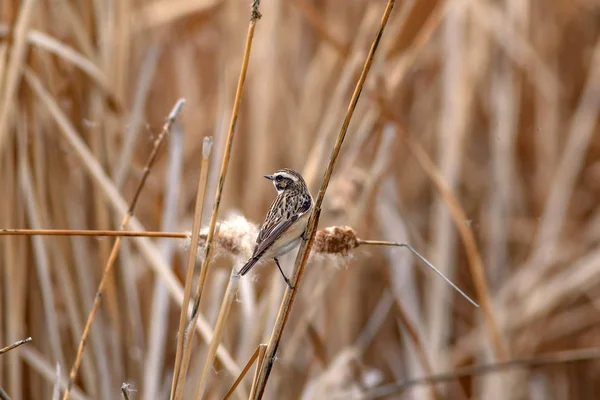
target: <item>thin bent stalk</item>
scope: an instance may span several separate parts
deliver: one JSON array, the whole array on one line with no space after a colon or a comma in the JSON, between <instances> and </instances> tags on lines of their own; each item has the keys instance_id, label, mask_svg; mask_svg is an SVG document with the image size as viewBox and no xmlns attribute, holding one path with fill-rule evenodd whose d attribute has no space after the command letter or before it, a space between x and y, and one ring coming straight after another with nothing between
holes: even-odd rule
<instances>
[{"instance_id":1,"label":"thin bent stalk","mask_svg":"<svg viewBox=\"0 0 600 400\"><path fill-rule=\"evenodd\" d=\"M67 400L70 395L71 389L77 376L83 353L87 339L89 335L92 323L100 306L105 289L111 272L118 253L121 237L118 237L115 241L108 260L105 267L100 284L97 290L92 308L88 316L84 330L78 346L76 357L73 365L71 369L65 392L63 396L63 400ZM121 223L120 229L124 230L133 214L134 209L143 187L155 160L162 143L170 131L171 127L174 122L184 103L184 99L180 99L173 108L160 134L154 142L154 147L144 168L144 172L129 208Z\"/></svg>"},{"instance_id":2,"label":"thin bent stalk","mask_svg":"<svg viewBox=\"0 0 600 400\"><path fill-rule=\"evenodd\" d=\"M264 394L267 381L271 372L278 346L294 300L297 288L305 266L314 240L323 200L336 162L343 142L367 76L372 64L374 55L378 47L384 30L394 5L395 0L389 0L383 15L379 29L371 47L353 94L342 126L331 154L330 158L317 199L306 230L309 235L308 241L303 241L297 256L291 278L293 289L287 288L266 350L265 361L261 367L251 399L261 399Z\"/></svg>"},{"instance_id":3,"label":"thin bent stalk","mask_svg":"<svg viewBox=\"0 0 600 400\"><path fill-rule=\"evenodd\" d=\"M473 305L476 307L480 306L467 295L456 285L439 270L418 252L410 245L406 243L391 242L387 241L373 240L359 240L359 245L391 246L400 247L405 247L422 261L445 281L466 299Z\"/></svg>"},{"instance_id":4,"label":"thin bent stalk","mask_svg":"<svg viewBox=\"0 0 600 400\"><path fill-rule=\"evenodd\" d=\"M493 344L494 350L499 360L506 360L508 357L507 345L500 330L499 324L493 311L491 297L485 276L482 260L478 250L474 234L469 226L463 223L456 225L466 250L466 254L469 261L468 265L476 287L477 297L481 303L484 315L486 328L490 334L490 338ZM439 175L435 173L435 168L433 163L424 151L411 140L407 140L411 153L418 158L420 165L425 168L447 203L451 205L449 209L455 221L464 221L466 217L463 212L456 199Z\"/></svg>"},{"instance_id":5,"label":"thin bent stalk","mask_svg":"<svg viewBox=\"0 0 600 400\"><path fill-rule=\"evenodd\" d=\"M226 142L224 152L216 194L205 246L203 259L195 293L195 298L191 320L187 326L185 336L189 336L188 328L193 328L196 324L199 314L199 307L207 275L211 257L216 225L222 194L230 160L234 134L245 81L256 23L261 16L259 10L260 0L254 0L252 6L250 19L242 64L237 87L235 99ZM189 361L191 354L192 340L187 340L183 346L183 351L180 368L174 375L173 384L170 399L180 400L183 396L183 392Z\"/></svg>"}]
</instances>

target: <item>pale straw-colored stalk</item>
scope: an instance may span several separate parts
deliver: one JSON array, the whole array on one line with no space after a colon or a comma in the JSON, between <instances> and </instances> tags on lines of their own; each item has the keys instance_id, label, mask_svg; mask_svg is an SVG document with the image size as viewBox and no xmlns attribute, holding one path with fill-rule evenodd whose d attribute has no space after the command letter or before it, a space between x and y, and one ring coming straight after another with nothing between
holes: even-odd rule
<instances>
[{"instance_id":1,"label":"pale straw-colored stalk","mask_svg":"<svg viewBox=\"0 0 600 400\"><path fill-rule=\"evenodd\" d=\"M231 309L231 306L235 298L237 291L240 277L237 273L237 266L234 262L229 280L221 305L217 321L214 328L212 340L210 342L203 369L201 373L195 397L196 400L200 400L204 395L208 380L208 374L212 371L217 349L221 341L225 325Z\"/></svg>"},{"instance_id":2,"label":"pale straw-colored stalk","mask_svg":"<svg viewBox=\"0 0 600 400\"><path fill-rule=\"evenodd\" d=\"M187 268L183 304L181 309L174 371L173 382L177 382L178 376L180 370L181 356L186 338L186 333L185 331L191 293L196 257L198 249L199 237L201 227L203 210L205 201L210 163L210 157L213 142L211 137L205 137L203 145L203 152L201 166L201 170L197 190L190 248L188 253Z\"/></svg>"},{"instance_id":3,"label":"pale straw-colored stalk","mask_svg":"<svg viewBox=\"0 0 600 400\"><path fill-rule=\"evenodd\" d=\"M212 248L220 204L225 181L229 165L234 135L248 67L256 23L260 18L259 7L260 1L254 0L251 11L251 16L246 41L243 59L236 92L221 168L215 198L214 204L207 236L203 259L197 284L195 293L194 310L191 320L186 327L186 332L190 328L194 327L200 313L199 308L207 277L212 253ZM191 353L192 341L189 340L183 344L183 353L180 353L180 365L176 365L176 370L173 379L173 385L170 398L177 400L182 398L185 381ZM184 304L182 313L187 309Z\"/></svg>"}]
</instances>

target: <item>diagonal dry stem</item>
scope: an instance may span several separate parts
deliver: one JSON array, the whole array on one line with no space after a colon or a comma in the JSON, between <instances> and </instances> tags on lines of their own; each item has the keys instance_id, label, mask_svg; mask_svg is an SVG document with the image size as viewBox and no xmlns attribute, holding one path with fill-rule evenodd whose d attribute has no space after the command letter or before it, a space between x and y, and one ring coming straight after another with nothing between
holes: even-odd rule
<instances>
[{"instance_id":1,"label":"diagonal dry stem","mask_svg":"<svg viewBox=\"0 0 600 400\"><path fill-rule=\"evenodd\" d=\"M101 91L107 98L110 104L114 105L116 110L121 110L122 106L120 101L109 85L107 77L104 73L93 61L82 54L75 49L47 33L33 29L29 29L26 34L26 40L32 47L36 47L44 50L59 57L65 61L79 68L83 72L88 75ZM9 37L10 27L0 23L0 39L5 39Z\"/></svg>"},{"instance_id":2,"label":"diagonal dry stem","mask_svg":"<svg viewBox=\"0 0 600 400\"><path fill-rule=\"evenodd\" d=\"M224 152L214 204L207 236L206 244L204 250L204 254L195 293L195 298L191 320L187 327L194 327L198 318L200 301L203 293L211 257L215 231L222 194L231 156L231 152L235 130L247 72L256 23L261 16L259 10L260 1L254 0L251 9L251 15L240 73L226 142ZM187 370L191 354L192 340L188 340L184 342L181 363L174 374L173 380L173 384L170 398L178 400L182 398ZM184 337L189 337L189 332L186 330ZM181 312L185 312L186 308L184 307Z\"/></svg>"},{"instance_id":3,"label":"diagonal dry stem","mask_svg":"<svg viewBox=\"0 0 600 400\"><path fill-rule=\"evenodd\" d=\"M24 76L26 81L58 127L64 143L77 158L90 178L102 188L101 193L117 214L124 215L127 211L128 205L116 187L112 180L110 180L105 171L60 107L55 99L42 84L40 80L31 69L26 69ZM176 304L181 305L183 300L183 289L172 271L165 263L156 247L146 238L136 237L134 242L149 266L166 284L169 292ZM232 376L239 376L240 369L227 350L221 346L217 354L220 360ZM212 335L210 328L204 317L200 314L196 326L204 341L209 342ZM134 214L130 220L130 224L136 231L144 231L144 227ZM6 159L10 159L10 153L7 153ZM25 224L20 222L19 226Z\"/></svg>"},{"instance_id":4,"label":"diagonal dry stem","mask_svg":"<svg viewBox=\"0 0 600 400\"><path fill-rule=\"evenodd\" d=\"M246 375L249 369L250 369L254 362L262 351L263 355L266 348L266 344L260 344L250 358L244 367L242 371L222 400L226 400L230 398L243 379Z\"/></svg>"},{"instance_id":5,"label":"diagonal dry stem","mask_svg":"<svg viewBox=\"0 0 600 400\"><path fill-rule=\"evenodd\" d=\"M72 386L77 376L86 342L91 328L92 323L98 310L113 266L117 256L121 239L119 236L115 241L103 273L100 284L97 290L92 308L88 316L82 336L79 343L75 360L71 369L65 392L63 396L63 400L68 400ZM133 213L134 209L141 192L161 146L184 103L184 99L180 99L173 108L161 132L154 142L154 147L144 168L144 172L129 208L121 223L120 229L124 231Z\"/></svg>"},{"instance_id":6,"label":"diagonal dry stem","mask_svg":"<svg viewBox=\"0 0 600 400\"><path fill-rule=\"evenodd\" d=\"M0 75L0 156L3 152L3 148L10 126L9 121L13 114L12 110L15 105L15 97L17 94L23 72L27 54L27 33L33 18L32 17L36 9L37 0L28 0L23 2L15 26L12 39L13 43L11 49L7 71L5 76Z\"/></svg>"},{"instance_id":7,"label":"diagonal dry stem","mask_svg":"<svg viewBox=\"0 0 600 400\"><path fill-rule=\"evenodd\" d=\"M444 198L445 202L450 205L449 209L455 222L461 238L465 247L469 268L474 281L478 299L481 303L484 314L486 326L489 332L496 356L501 360L507 359L508 355L507 345L500 330L499 324L495 315L482 261L472 229L466 224L457 222L467 220L466 216L458 201L439 174L434 164L424 150L410 139L406 141L412 154L417 158L420 164L431 178Z\"/></svg>"},{"instance_id":8,"label":"diagonal dry stem","mask_svg":"<svg viewBox=\"0 0 600 400\"><path fill-rule=\"evenodd\" d=\"M378 47L384 30L394 5L395 0L388 0L377 34L372 44L360 76L351 99L344 121L331 154L327 168L324 174L323 181L316 200L313 212L311 214L306 232L310 238L302 243L297 256L291 278L293 289L287 288L266 350L265 361L260 370L252 398L261 399L264 394L266 386L275 358L276 352L294 300L297 288L305 266L314 240L323 200L336 162L343 142L367 76L372 64L374 55Z\"/></svg>"},{"instance_id":9,"label":"diagonal dry stem","mask_svg":"<svg viewBox=\"0 0 600 400\"><path fill-rule=\"evenodd\" d=\"M1 355L10 351L20 346L30 342L32 341L32 338L30 337L25 339L24 339L17 342L13 344L0 349L0 355Z\"/></svg>"},{"instance_id":10,"label":"diagonal dry stem","mask_svg":"<svg viewBox=\"0 0 600 400\"><path fill-rule=\"evenodd\" d=\"M594 360L600 359L600 348L596 347L571 350L567 350L521 358L501 362L468 366L449 372L389 384L381 386L363 394L362 399L371 399L388 398L392 395L397 394L411 387L421 385L454 381L466 377L493 373L508 369L570 363Z\"/></svg>"},{"instance_id":11,"label":"diagonal dry stem","mask_svg":"<svg viewBox=\"0 0 600 400\"><path fill-rule=\"evenodd\" d=\"M417 328L407 313L404 306L402 305L400 301L396 300L396 309L399 321L406 331L415 348L418 357L422 365L423 369L427 375L433 375L432 363L430 361L427 354L425 346L418 332ZM431 385L431 391L435 399L441 398L440 394L435 385Z\"/></svg>"}]
</instances>

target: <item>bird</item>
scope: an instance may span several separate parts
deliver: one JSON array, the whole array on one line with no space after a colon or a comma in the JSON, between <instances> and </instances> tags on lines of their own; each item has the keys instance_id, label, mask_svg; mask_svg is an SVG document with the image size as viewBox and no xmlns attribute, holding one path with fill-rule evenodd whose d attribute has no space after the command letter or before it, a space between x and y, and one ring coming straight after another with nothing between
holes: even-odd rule
<instances>
[{"instance_id":1,"label":"bird","mask_svg":"<svg viewBox=\"0 0 600 400\"><path fill-rule=\"evenodd\" d=\"M287 253L299 244L302 239L306 240L305 233L309 217L313 208L314 202L306 183L300 173L288 168L283 168L270 175L264 175L265 178L271 180L278 194L272 203L261 226L252 255L246 263L239 271L239 276L244 276L259 260L272 258L275 262L288 287L294 289L281 267L278 258Z\"/></svg>"}]
</instances>

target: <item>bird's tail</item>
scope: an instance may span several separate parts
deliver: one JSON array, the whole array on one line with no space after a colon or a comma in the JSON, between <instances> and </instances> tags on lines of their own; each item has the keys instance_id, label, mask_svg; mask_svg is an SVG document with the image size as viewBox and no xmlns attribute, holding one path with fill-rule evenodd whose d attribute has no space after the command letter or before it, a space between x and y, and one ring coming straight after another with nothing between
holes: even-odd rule
<instances>
[{"instance_id":1,"label":"bird's tail","mask_svg":"<svg viewBox=\"0 0 600 400\"><path fill-rule=\"evenodd\" d=\"M247 262L239 271L239 275L242 276L243 276L259 261L260 257L251 257Z\"/></svg>"}]
</instances>

